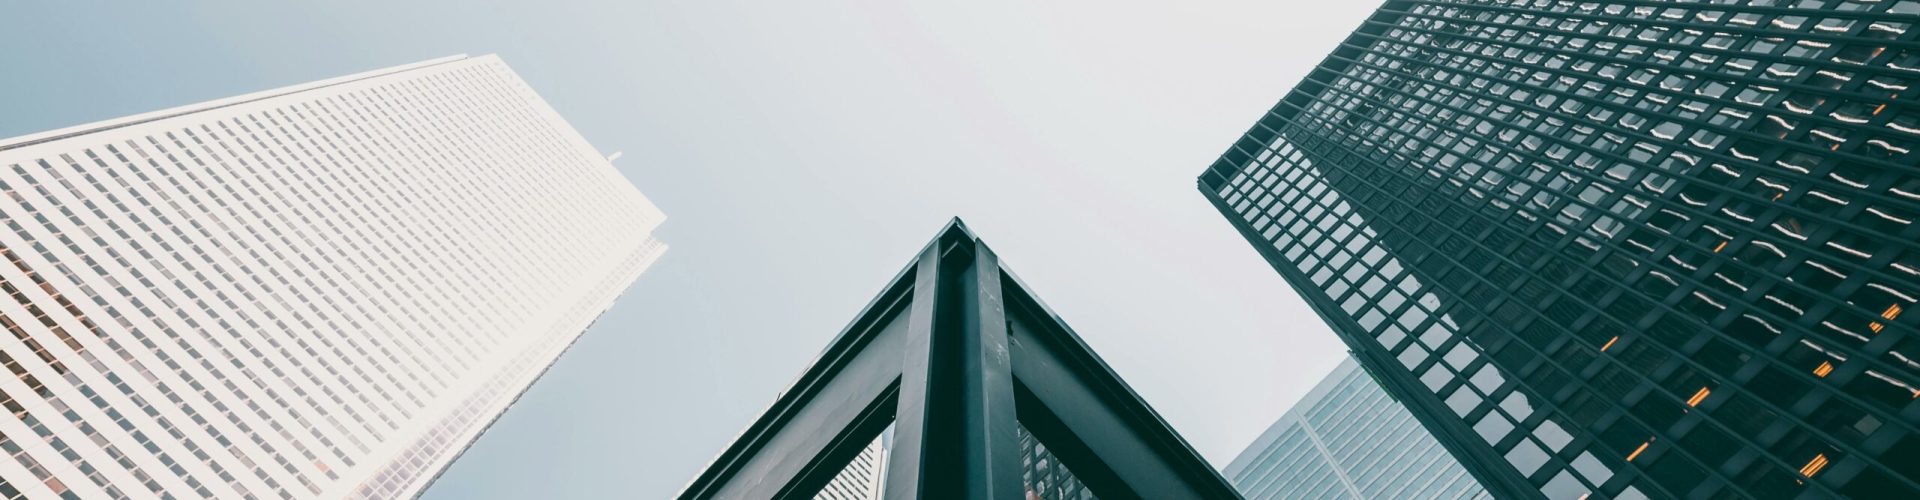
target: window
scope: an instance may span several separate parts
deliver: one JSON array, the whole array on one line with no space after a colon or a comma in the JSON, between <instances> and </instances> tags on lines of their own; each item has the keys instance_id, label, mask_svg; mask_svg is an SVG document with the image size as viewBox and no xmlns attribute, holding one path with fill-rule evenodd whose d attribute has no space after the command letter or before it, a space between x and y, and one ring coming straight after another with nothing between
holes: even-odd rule
<instances>
[{"instance_id":1,"label":"window","mask_svg":"<svg viewBox=\"0 0 1920 500\"><path fill-rule=\"evenodd\" d=\"M1523 475L1530 475L1537 471L1548 462L1548 453L1538 445L1529 440L1523 439L1504 455L1507 461L1511 464Z\"/></svg>"}]
</instances>

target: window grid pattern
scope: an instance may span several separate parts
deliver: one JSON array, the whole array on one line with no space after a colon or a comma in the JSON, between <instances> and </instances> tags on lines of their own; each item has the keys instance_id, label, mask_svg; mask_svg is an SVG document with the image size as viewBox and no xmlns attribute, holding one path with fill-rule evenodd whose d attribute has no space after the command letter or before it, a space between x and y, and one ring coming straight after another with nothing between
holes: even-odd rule
<instances>
[{"instance_id":1,"label":"window grid pattern","mask_svg":"<svg viewBox=\"0 0 1920 500\"><path fill-rule=\"evenodd\" d=\"M1805 1L1729 2L1391 1L1249 136L1261 148L1232 150L1201 180L1207 191L1299 288L1320 291L1350 343L1387 352L1403 366L1391 367L1471 434L1551 498L1655 492L1670 495L1920 494L1920 471L1901 458L1920 454L1913 400L1920 395L1920 341L1907 310L1920 294L1919 174L1909 153L1920 137L1920 111L1909 108L1920 63L1912 28L1920 19L1920 1Z\"/></svg>"},{"instance_id":2,"label":"window grid pattern","mask_svg":"<svg viewBox=\"0 0 1920 500\"><path fill-rule=\"evenodd\" d=\"M412 496L485 428L666 248L648 235L662 216L497 58L487 57L440 60L210 103L41 137L0 142L0 287L0 323L1 405L15 415L0 424L0 497L121 498L383 498Z\"/></svg>"},{"instance_id":3,"label":"window grid pattern","mask_svg":"<svg viewBox=\"0 0 1920 500\"><path fill-rule=\"evenodd\" d=\"M1333 372L1226 468L1225 473L1247 499L1338 498L1490 498L1464 468L1399 404L1350 359Z\"/></svg>"},{"instance_id":4,"label":"window grid pattern","mask_svg":"<svg viewBox=\"0 0 1920 500\"><path fill-rule=\"evenodd\" d=\"M1082 483L1078 480L1065 464L1023 426L1018 426L1017 431L1021 446L1024 489L1029 500L1097 500L1096 496Z\"/></svg>"},{"instance_id":5,"label":"window grid pattern","mask_svg":"<svg viewBox=\"0 0 1920 500\"><path fill-rule=\"evenodd\" d=\"M883 485L887 467L887 457L886 440L889 430L878 436L845 466L814 496L814 500L878 500L882 497Z\"/></svg>"}]
</instances>

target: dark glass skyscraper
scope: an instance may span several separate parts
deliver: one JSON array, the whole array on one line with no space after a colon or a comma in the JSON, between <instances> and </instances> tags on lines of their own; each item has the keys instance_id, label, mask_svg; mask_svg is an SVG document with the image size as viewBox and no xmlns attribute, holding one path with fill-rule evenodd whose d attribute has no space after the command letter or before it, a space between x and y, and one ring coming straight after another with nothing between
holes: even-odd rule
<instances>
[{"instance_id":1,"label":"dark glass skyscraper","mask_svg":"<svg viewBox=\"0 0 1920 500\"><path fill-rule=\"evenodd\" d=\"M1920 293L1920 155L1920 115L1914 81L1920 78L1920 0L1725 0L1712 2L1463 0L1388 2L1200 177L1201 190L1354 349L1354 353L1497 497L1920 498L1920 333L1910 309Z\"/></svg>"}]
</instances>

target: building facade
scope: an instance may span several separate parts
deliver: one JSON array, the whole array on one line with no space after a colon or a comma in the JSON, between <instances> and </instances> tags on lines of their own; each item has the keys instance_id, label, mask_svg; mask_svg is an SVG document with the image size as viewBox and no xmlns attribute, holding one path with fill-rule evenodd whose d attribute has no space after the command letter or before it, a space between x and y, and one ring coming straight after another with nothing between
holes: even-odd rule
<instances>
[{"instance_id":1,"label":"building facade","mask_svg":"<svg viewBox=\"0 0 1920 500\"><path fill-rule=\"evenodd\" d=\"M1918 33L1920 2L1909 0L1745 0L1711 3L1390 0L1200 177L1200 189L1353 349L1355 354L1496 497L1920 497L1920 337L1911 308L1920 291L1920 172L1912 149L1920 146Z\"/></svg>"},{"instance_id":2,"label":"building facade","mask_svg":"<svg viewBox=\"0 0 1920 500\"><path fill-rule=\"evenodd\" d=\"M0 496L11 498L385 498L413 496L488 426L666 248L650 236L663 215L498 58L458 56L0 141L0 250L1 328L0 402L11 415L0 419Z\"/></svg>"},{"instance_id":3,"label":"building facade","mask_svg":"<svg viewBox=\"0 0 1920 500\"><path fill-rule=\"evenodd\" d=\"M1379 387L1354 361L1348 358L1230 463L1223 473L1249 500L1418 498L1423 499L1445 499L1490 498L1467 471L1402 406Z\"/></svg>"},{"instance_id":4,"label":"building facade","mask_svg":"<svg viewBox=\"0 0 1920 500\"><path fill-rule=\"evenodd\" d=\"M815 500L877 500L881 498L886 471L887 455L886 438L884 432L882 437L877 437L847 464L814 496Z\"/></svg>"}]
</instances>

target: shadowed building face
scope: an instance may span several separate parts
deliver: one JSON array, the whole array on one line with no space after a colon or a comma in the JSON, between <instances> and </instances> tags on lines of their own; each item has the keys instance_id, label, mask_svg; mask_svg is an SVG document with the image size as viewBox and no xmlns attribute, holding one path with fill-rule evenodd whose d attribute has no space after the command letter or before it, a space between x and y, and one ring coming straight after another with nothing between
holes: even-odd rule
<instances>
[{"instance_id":1,"label":"shadowed building face","mask_svg":"<svg viewBox=\"0 0 1920 500\"><path fill-rule=\"evenodd\" d=\"M1201 190L1423 423L1497 496L1550 497L1920 495L1920 406L1920 335L1910 309L1920 293L1920 174L1911 151L1920 144L1920 111L1911 107L1920 73L1920 1L1805 0L1705 3L1490 1L1390 1L1199 178Z\"/></svg>"}]
</instances>

